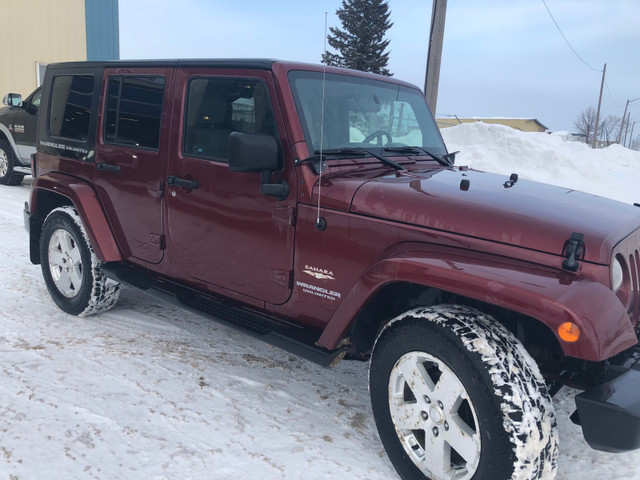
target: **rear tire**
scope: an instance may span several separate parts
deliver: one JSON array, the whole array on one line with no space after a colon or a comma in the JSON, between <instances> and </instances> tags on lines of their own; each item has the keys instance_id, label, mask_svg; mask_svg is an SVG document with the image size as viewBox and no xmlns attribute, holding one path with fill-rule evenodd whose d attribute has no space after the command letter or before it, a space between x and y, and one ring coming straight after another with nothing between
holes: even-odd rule
<instances>
[{"instance_id":1,"label":"rear tire","mask_svg":"<svg viewBox=\"0 0 640 480\"><path fill-rule=\"evenodd\" d=\"M553 479L557 468L558 443L554 411L545 383L534 361L514 336L494 319L474 309L452 305L416 308L395 318L383 330L375 344L370 366L370 390L373 412L381 439L392 463L402 479L459 480Z\"/></svg>"},{"instance_id":2,"label":"rear tire","mask_svg":"<svg viewBox=\"0 0 640 480\"><path fill-rule=\"evenodd\" d=\"M13 151L6 139L0 139L0 184L12 186L21 184L25 174L14 171L15 160Z\"/></svg>"},{"instance_id":3,"label":"rear tire","mask_svg":"<svg viewBox=\"0 0 640 480\"><path fill-rule=\"evenodd\" d=\"M106 311L113 307L119 298L120 284L104 276L100 267L102 262L97 258L91 246L79 216L73 207L66 206L54 209L46 218L42 230L40 245L40 253L42 272L48 290L55 303L64 311L72 315L85 316Z\"/></svg>"}]
</instances>

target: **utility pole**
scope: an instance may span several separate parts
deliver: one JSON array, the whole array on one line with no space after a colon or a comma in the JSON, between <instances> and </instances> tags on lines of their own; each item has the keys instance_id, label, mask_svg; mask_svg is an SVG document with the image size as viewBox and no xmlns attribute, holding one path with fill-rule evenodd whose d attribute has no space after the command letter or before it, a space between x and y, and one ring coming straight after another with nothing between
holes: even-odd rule
<instances>
[{"instance_id":1,"label":"utility pole","mask_svg":"<svg viewBox=\"0 0 640 480\"><path fill-rule=\"evenodd\" d=\"M601 84L599 99L595 124L592 148L596 148L600 114L602 97L606 71L606 62L604 65Z\"/></svg>"},{"instance_id":2,"label":"utility pole","mask_svg":"<svg viewBox=\"0 0 640 480\"><path fill-rule=\"evenodd\" d=\"M633 102L640 99L640 97L630 100L628 99L626 103L624 113L623 113L621 125L617 140L617 143L620 144L622 136L622 132L624 128L625 124L625 116L626 116L629 103Z\"/></svg>"},{"instance_id":3,"label":"utility pole","mask_svg":"<svg viewBox=\"0 0 640 480\"><path fill-rule=\"evenodd\" d=\"M623 147L625 143L626 143L628 131L630 129L628 129L630 118L630 111L627 115L626 123L626 127L624 137Z\"/></svg>"},{"instance_id":4,"label":"utility pole","mask_svg":"<svg viewBox=\"0 0 640 480\"><path fill-rule=\"evenodd\" d=\"M424 92L429 106L434 116L436 115L436 110L441 61L446 13L447 0L433 0L431 24L430 30L428 56Z\"/></svg>"},{"instance_id":5,"label":"utility pole","mask_svg":"<svg viewBox=\"0 0 640 480\"><path fill-rule=\"evenodd\" d=\"M639 123L639 121L636 121L632 123L631 135L630 135L628 147L632 149L633 145L633 133L634 127L636 123Z\"/></svg>"},{"instance_id":6,"label":"utility pole","mask_svg":"<svg viewBox=\"0 0 640 480\"><path fill-rule=\"evenodd\" d=\"M629 103L629 98L626 103L624 112L622 118L621 124L617 140L617 143L620 144L621 140L622 132L624 127L625 119L626 116Z\"/></svg>"}]
</instances>

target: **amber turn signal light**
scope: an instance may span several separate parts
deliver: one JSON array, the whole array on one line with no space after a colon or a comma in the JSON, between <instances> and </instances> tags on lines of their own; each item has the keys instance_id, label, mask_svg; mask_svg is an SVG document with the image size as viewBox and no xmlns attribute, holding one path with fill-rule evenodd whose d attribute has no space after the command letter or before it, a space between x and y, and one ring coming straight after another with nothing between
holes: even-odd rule
<instances>
[{"instance_id":1,"label":"amber turn signal light","mask_svg":"<svg viewBox=\"0 0 640 480\"><path fill-rule=\"evenodd\" d=\"M581 333L580 328L575 324L571 322L565 322L558 327L558 334L562 340L571 343L576 342L579 338Z\"/></svg>"}]
</instances>

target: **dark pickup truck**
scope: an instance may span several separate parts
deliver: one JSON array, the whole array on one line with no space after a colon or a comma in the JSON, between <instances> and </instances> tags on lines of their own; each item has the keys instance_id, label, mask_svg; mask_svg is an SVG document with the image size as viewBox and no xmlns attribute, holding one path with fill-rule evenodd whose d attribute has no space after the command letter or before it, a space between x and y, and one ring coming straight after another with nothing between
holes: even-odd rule
<instances>
[{"instance_id":1,"label":"dark pickup truck","mask_svg":"<svg viewBox=\"0 0 640 480\"><path fill-rule=\"evenodd\" d=\"M0 185L17 185L21 183L25 175L31 174L31 156L35 151L37 121L41 96L41 87L37 89L23 101L21 95L14 93L6 94L3 100L4 107L0 108Z\"/></svg>"},{"instance_id":2,"label":"dark pickup truck","mask_svg":"<svg viewBox=\"0 0 640 480\"><path fill-rule=\"evenodd\" d=\"M565 384L581 390L574 415L591 447L616 453L640 447L640 372L638 342L640 271L640 208L589 194L455 166L419 88L391 78L335 68L269 60L177 60L49 64L43 88L31 198L25 209L32 263L39 264L53 301L74 316L98 313L115 306L121 283L194 310L327 367L345 359L369 360L371 402L380 437L399 475L405 479L459 480L551 479L557 470L558 437L551 397Z\"/></svg>"}]
</instances>

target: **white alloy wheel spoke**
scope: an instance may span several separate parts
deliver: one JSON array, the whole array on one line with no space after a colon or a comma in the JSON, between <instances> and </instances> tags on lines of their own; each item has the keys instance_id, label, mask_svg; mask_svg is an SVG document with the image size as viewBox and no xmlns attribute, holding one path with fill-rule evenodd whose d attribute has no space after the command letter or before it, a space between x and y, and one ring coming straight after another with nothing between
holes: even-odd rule
<instances>
[{"instance_id":1,"label":"white alloy wheel spoke","mask_svg":"<svg viewBox=\"0 0 640 480\"><path fill-rule=\"evenodd\" d=\"M78 291L80 287L82 280L82 273L79 267L75 266L69 271L69 275L71 286L74 291Z\"/></svg>"},{"instance_id":2,"label":"white alloy wheel spoke","mask_svg":"<svg viewBox=\"0 0 640 480\"><path fill-rule=\"evenodd\" d=\"M73 243L73 247L69 250L68 254L72 264L75 268L82 264L81 263L81 255L80 250L75 243Z\"/></svg>"},{"instance_id":3,"label":"white alloy wheel spoke","mask_svg":"<svg viewBox=\"0 0 640 480\"><path fill-rule=\"evenodd\" d=\"M448 420L449 430L443 433L446 440L457 453L470 465L475 465L479 458L480 451L480 447L478 434L471 429L459 416L455 415Z\"/></svg>"},{"instance_id":4,"label":"white alloy wheel spoke","mask_svg":"<svg viewBox=\"0 0 640 480\"><path fill-rule=\"evenodd\" d=\"M450 447L442 435L435 435L430 431L426 431L426 456L424 462L426 469L430 472L432 477L436 477L432 480L448 479L451 478L451 451Z\"/></svg>"},{"instance_id":5,"label":"white alloy wheel spoke","mask_svg":"<svg viewBox=\"0 0 640 480\"><path fill-rule=\"evenodd\" d=\"M71 281L71 279L67 271L62 270L59 275L59 277L56 283L61 292L64 295L68 297L72 295L69 294L73 292Z\"/></svg>"},{"instance_id":6,"label":"white alloy wheel spoke","mask_svg":"<svg viewBox=\"0 0 640 480\"><path fill-rule=\"evenodd\" d=\"M73 252L76 248L74 241L70 234L67 232L63 232L61 235L61 248L64 254L71 256Z\"/></svg>"},{"instance_id":7,"label":"white alloy wheel spoke","mask_svg":"<svg viewBox=\"0 0 640 480\"><path fill-rule=\"evenodd\" d=\"M445 364L439 364L438 366L442 373L434 390L434 398L442 403L444 412L448 415L457 409L461 402L461 400L465 395L465 390L459 379L455 375Z\"/></svg>"},{"instance_id":8,"label":"white alloy wheel spoke","mask_svg":"<svg viewBox=\"0 0 640 480\"><path fill-rule=\"evenodd\" d=\"M390 404L390 409L393 420L396 427L399 432L405 432L419 430L425 428L424 421L421 416L422 410L418 404L414 403L399 402Z\"/></svg>"},{"instance_id":9,"label":"white alloy wheel spoke","mask_svg":"<svg viewBox=\"0 0 640 480\"><path fill-rule=\"evenodd\" d=\"M56 249L51 249L49 252L49 264L52 266L56 266L62 268L64 265L64 256L62 252L60 250Z\"/></svg>"},{"instance_id":10,"label":"white alloy wheel spoke","mask_svg":"<svg viewBox=\"0 0 640 480\"><path fill-rule=\"evenodd\" d=\"M397 367L413 393L416 399L431 395L435 387L434 383L426 371L418 355L406 355L399 363Z\"/></svg>"}]
</instances>

